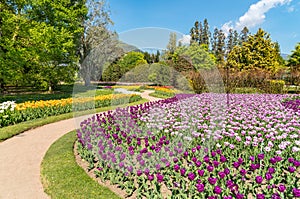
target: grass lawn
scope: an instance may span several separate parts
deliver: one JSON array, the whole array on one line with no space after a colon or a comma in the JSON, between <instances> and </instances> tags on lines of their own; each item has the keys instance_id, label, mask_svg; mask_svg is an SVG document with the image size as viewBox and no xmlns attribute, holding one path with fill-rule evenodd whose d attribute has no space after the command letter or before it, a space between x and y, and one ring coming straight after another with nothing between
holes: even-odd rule
<instances>
[{"instance_id":1,"label":"grass lawn","mask_svg":"<svg viewBox=\"0 0 300 199\"><path fill-rule=\"evenodd\" d=\"M41 167L41 177L45 192L53 198L59 198L66 199L64 198L80 199L87 198L110 199L114 199L121 198L107 188L99 185L96 181L89 177L81 167L77 165L74 155L73 149L74 143L76 139L76 132L72 131L62 137L58 140L50 147L45 156L42 162Z\"/></svg>"},{"instance_id":2,"label":"grass lawn","mask_svg":"<svg viewBox=\"0 0 300 199\"><path fill-rule=\"evenodd\" d=\"M121 198L107 188L99 185L96 181L89 177L81 167L77 164L75 159L73 150L74 144L76 140L76 131L73 131L63 136L50 146L42 162L41 167L41 178L44 188L45 192L51 196L51 198L70 198L74 199L79 198L89 198L110 199ZM125 105L119 106L118 107L132 106L147 102L148 100L143 99L143 100ZM95 109L99 112L115 109L117 107L106 107L104 108ZM87 113L86 110L83 114Z\"/></svg>"}]
</instances>

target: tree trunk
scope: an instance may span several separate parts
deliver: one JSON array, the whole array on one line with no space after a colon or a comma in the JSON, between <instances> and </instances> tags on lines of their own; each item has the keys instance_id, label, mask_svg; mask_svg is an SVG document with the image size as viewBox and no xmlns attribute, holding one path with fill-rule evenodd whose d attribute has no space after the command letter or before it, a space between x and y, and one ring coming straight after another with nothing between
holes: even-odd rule
<instances>
[{"instance_id":1,"label":"tree trunk","mask_svg":"<svg viewBox=\"0 0 300 199\"><path fill-rule=\"evenodd\" d=\"M90 86L91 82L91 79L89 75L88 76L84 78L85 86Z\"/></svg>"}]
</instances>

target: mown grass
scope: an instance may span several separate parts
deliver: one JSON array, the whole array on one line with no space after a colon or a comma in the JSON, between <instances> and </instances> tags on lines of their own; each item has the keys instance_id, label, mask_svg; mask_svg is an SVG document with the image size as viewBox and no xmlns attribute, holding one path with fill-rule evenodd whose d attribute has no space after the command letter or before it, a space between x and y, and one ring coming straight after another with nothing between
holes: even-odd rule
<instances>
[{"instance_id":1,"label":"mown grass","mask_svg":"<svg viewBox=\"0 0 300 199\"><path fill-rule=\"evenodd\" d=\"M113 90L107 89L99 89L99 87L95 85L92 85L87 87L83 85L79 84L71 84L69 85L59 85L56 90L51 93L40 91L31 92L27 93L26 91L23 91L23 93L7 94L1 96L0 99L0 103L7 101L15 101L16 103L20 103L28 101L47 100L56 100L68 98L72 98L73 94L74 94L79 97L86 96L95 96L111 94L113 93Z\"/></svg>"},{"instance_id":2,"label":"mown grass","mask_svg":"<svg viewBox=\"0 0 300 199\"><path fill-rule=\"evenodd\" d=\"M62 114L62 115L53 116L45 118L41 118L24 122L10 126L0 128L0 142L10 138L23 132L27 130L31 129L48 124L59 121L71 118L75 115L71 111L71 113ZM143 99L142 100L128 104L121 105L117 106L103 107L91 110L82 111L80 112L76 112L76 116L80 116L85 115L92 114L96 112L106 111L109 110L114 109L118 107L123 107L128 106L135 105L147 102L149 100Z\"/></svg>"},{"instance_id":3,"label":"mown grass","mask_svg":"<svg viewBox=\"0 0 300 199\"><path fill-rule=\"evenodd\" d=\"M149 96L160 98L164 99L171 98L171 96L168 96L153 92L154 93L150 93ZM175 96L175 95L174 94L174 96Z\"/></svg>"},{"instance_id":4,"label":"mown grass","mask_svg":"<svg viewBox=\"0 0 300 199\"><path fill-rule=\"evenodd\" d=\"M116 199L121 197L118 196L108 188L101 186L94 180L88 176L85 172L76 162L74 155L74 144L76 140L76 131L71 131L59 139L51 145L43 159L41 166L41 177L42 183L44 187L45 192L53 198L62 199L68 198L77 199L93 198L102 199ZM143 99L142 100L125 105L119 106L118 107L132 106L147 102L149 100ZM107 107L96 109L97 112L100 112L110 110L117 108L116 106L110 106L112 107ZM84 115L87 111L81 114Z\"/></svg>"},{"instance_id":5,"label":"mown grass","mask_svg":"<svg viewBox=\"0 0 300 199\"><path fill-rule=\"evenodd\" d=\"M47 152L42 162L41 167L41 177L42 183L44 187L45 192L53 198L64 199L68 198L77 199L93 198L102 199L114 199L121 198L107 188L99 185L96 181L89 177L81 167L77 165L74 155L73 149L74 143L76 139L76 132L72 131L62 137L53 144L51 146Z\"/></svg>"}]
</instances>

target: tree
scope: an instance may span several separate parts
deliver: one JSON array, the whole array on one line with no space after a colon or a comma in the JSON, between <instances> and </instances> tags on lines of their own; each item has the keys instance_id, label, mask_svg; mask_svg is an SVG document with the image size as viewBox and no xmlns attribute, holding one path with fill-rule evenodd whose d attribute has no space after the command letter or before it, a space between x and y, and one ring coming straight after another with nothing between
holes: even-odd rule
<instances>
[{"instance_id":1,"label":"tree","mask_svg":"<svg viewBox=\"0 0 300 199\"><path fill-rule=\"evenodd\" d=\"M76 67L77 58L76 51L76 47L79 41L79 36L82 31L80 19L85 15L85 1L80 0L64 1L37 0L33 1L16 0L12 1L7 1L0 5L1 12L0 17L1 32L0 45L0 52L1 56L0 60L1 66L4 70L0 75L5 77L0 79L4 79L1 84L39 86L50 90L61 81L73 80Z\"/></svg>"},{"instance_id":2,"label":"tree","mask_svg":"<svg viewBox=\"0 0 300 199\"><path fill-rule=\"evenodd\" d=\"M80 45L78 49L78 53L80 58L80 69L79 71L81 76L84 80L86 86L90 85L91 79L97 80L101 79L104 68L104 66L107 62L111 63L119 57L121 57L124 53L122 49L118 45L118 39L116 33L109 30L109 26L114 24L110 18L110 14L104 0L87 0L87 6L89 10L86 18L82 20L82 25L84 29L84 33L81 36L81 40Z\"/></svg>"},{"instance_id":3,"label":"tree","mask_svg":"<svg viewBox=\"0 0 300 199\"><path fill-rule=\"evenodd\" d=\"M255 35L250 35L246 41L242 43L242 46L235 46L228 56L227 61L228 65L237 69L241 70L256 69L254 68L265 70L274 73L280 68L280 61L279 63L280 52L278 51L277 44L271 40L270 35L260 28Z\"/></svg>"},{"instance_id":4,"label":"tree","mask_svg":"<svg viewBox=\"0 0 300 199\"><path fill-rule=\"evenodd\" d=\"M289 57L287 61L287 65L289 68L291 83L294 84L300 84L300 43L298 43L295 47L295 48L292 52L292 53Z\"/></svg>"},{"instance_id":5,"label":"tree","mask_svg":"<svg viewBox=\"0 0 300 199\"><path fill-rule=\"evenodd\" d=\"M225 40L226 38L224 33L221 29L220 31L219 29L217 39L216 54L215 53L216 60L219 65L224 65L225 59Z\"/></svg>"},{"instance_id":6,"label":"tree","mask_svg":"<svg viewBox=\"0 0 300 199\"><path fill-rule=\"evenodd\" d=\"M177 36L175 32L171 32L169 37L169 41L167 45L168 54L171 55L175 52L177 45Z\"/></svg>"},{"instance_id":7,"label":"tree","mask_svg":"<svg viewBox=\"0 0 300 199\"><path fill-rule=\"evenodd\" d=\"M186 60L192 64L195 70L206 69L212 68L214 65L215 64L214 61L213 55L209 54L204 46L199 45L199 44L194 43L189 46L186 46L178 47L175 52L173 58L174 63L176 63L180 57Z\"/></svg>"},{"instance_id":8,"label":"tree","mask_svg":"<svg viewBox=\"0 0 300 199\"><path fill-rule=\"evenodd\" d=\"M190 33L191 38L190 42L192 43L194 42L199 43L200 41L199 37L200 37L199 23L197 20L194 24L194 27L191 28Z\"/></svg>"},{"instance_id":9,"label":"tree","mask_svg":"<svg viewBox=\"0 0 300 199\"><path fill-rule=\"evenodd\" d=\"M209 41L211 34L209 30L209 27L207 19L204 19L203 25L203 29L201 33L202 33L202 42L199 44L203 44L207 46L207 48L209 47L210 43Z\"/></svg>"},{"instance_id":10,"label":"tree","mask_svg":"<svg viewBox=\"0 0 300 199\"><path fill-rule=\"evenodd\" d=\"M240 45L242 45L242 43L247 41L249 34L249 29L246 27L244 27L241 32L240 35Z\"/></svg>"},{"instance_id":11,"label":"tree","mask_svg":"<svg viewBox=\"0 0 300 199\"><path fill-rule=\"evenodd\" d=\"M140 52L135 52L133 51L126 54L122 57L117 60L104 69L103 76L103 80L108 81L117 81L123 77L126 73L132 70L136 67L140 65L144 65L148 63L147 62L144 58L144 54Z\"/></svg>"}]
</instances>

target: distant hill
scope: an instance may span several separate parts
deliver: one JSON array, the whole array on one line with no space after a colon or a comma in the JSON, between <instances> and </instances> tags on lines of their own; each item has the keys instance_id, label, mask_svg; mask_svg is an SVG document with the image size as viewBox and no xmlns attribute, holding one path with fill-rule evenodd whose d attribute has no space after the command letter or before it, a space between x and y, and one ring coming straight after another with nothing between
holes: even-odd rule
<instances>
[{"instance_id":1,"label":"distant hill","mask_svg":"<svg viewBox=\"0 0 300 199\"><path fill-rule=\"evenodd\" d=\"M131 45L121 41L119 41L119 46L123 49L124 49L125 52L135 51L136 52L143 52L135 46Z\"/></svg>"},{"instance_id":2,"label":"distant hill","mask_svg":"<svg viewBox=\"0 0 300 199\"><path fill-rule=\"evenodd\" d=\"M281 57L285 60L287 60L289 55L290 54L281 53Z\"/></svg>"}]
</instances>

